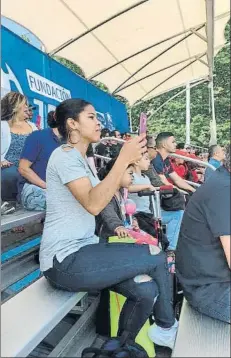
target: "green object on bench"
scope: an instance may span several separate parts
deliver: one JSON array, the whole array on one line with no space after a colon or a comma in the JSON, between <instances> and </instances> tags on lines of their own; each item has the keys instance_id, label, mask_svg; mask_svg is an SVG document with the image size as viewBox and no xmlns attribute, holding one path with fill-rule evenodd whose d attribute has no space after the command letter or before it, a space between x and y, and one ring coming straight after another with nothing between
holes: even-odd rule
<instances>
[{"instance_id":1,"label":"green object on bench","mask_svg":"<svg viewBox=\"0 0 231 358\"><path fill-rule=\"evenodd\" d=\"M111 336L117 336L118 326L118 322L121 310L126 300L127 299L123 296L114 292L110 291L110 318L111 332ZM146 351L149 357L155 357L155 351L153 342L150 340L147 333L150 326L150 325L149 321L147 321L142 328L136 338L136 342L142 346ZM128 238L120 239L117 237L110 237L108 241L110 243L122 242L125 243L133 243L136 241L133 239Z\"/></svg>"}]
</instances>

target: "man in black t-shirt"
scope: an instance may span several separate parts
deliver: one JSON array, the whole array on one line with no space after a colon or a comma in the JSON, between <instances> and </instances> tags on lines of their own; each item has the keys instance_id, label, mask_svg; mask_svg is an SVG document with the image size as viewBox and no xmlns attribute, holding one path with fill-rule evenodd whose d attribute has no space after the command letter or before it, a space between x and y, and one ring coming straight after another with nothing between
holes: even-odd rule
<instances>
[{"instance_id":1,"label":"man in black t-shirt","mask_svg":"<svg viewBox=\"0 0 231 358\"><path fill-rule=\"evenodd\" d=\"M175 139L173 133L169 132L162 132L157 135L156 142L157 155L152 161L152 165L153 165L161 180L165 185L169 185L171 182L179 188L191 192L195 192L195 189L191 186L174 171L168 156L176 151L176 144ZM170 182L167 180L170 179Z\"/></svg>"},{"instance_id":2,"label":"man in black t-shirt","mask_svg":"<svg viewBox=\"0 0 231 358\"><path fill-rule=\"evenodd\" d=\"M230 323L230 280L231 276L230 265L230 217L230 144L226 151L226 157L225 164L214 172L213 176L198 189L189 202L186 208L181 227L176 254L176 269L179 280L183 288L184 294L189 303L200 312L217 319Z\"/></svg>"}]
</instances>

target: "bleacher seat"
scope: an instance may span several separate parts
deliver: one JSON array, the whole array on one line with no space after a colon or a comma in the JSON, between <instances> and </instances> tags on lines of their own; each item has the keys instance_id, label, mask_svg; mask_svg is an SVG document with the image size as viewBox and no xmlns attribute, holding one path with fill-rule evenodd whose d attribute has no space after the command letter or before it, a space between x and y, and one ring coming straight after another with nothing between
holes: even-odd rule
<instances>
[{"instance_id":1,"label":"bleacher seat","mask_svg":"<svg viewBox=\"0 0 231 358\"><path fill-rule=\"evenodd\" d=\"M26 357L52 330L75 305L82 300L86 293L75 293L59 290L52 288L44 277L43 277L3 304L1 308L1 357Z\"/></svg>"},{"instance_id":2,"label":"bleacher seat","mask_svg":"<svg viewBox=\"0 0 231 358\"><path fill-rule=\"evenodd\" d=\"M199 313L190 306L186 300L184 300L180 318L179 327L174 350L172 356L173 357L230 357L230 325L201 314Z\"/></svg>"},{"instance_id":3,"label":"bleacher seat","mask_svg":"<svg viewBox=\"0 0 231 358\"><path fill-rule=\"evenodd\" d=\"M38 220L42 220L45 216L45 211L28 211L24 209L20 209L15 212L15 213L7 215L3 215L1 219L1 232L5 232L6 231L14 228L18 226L27 224L32 223Z\"/></svg>"}]
</instances>

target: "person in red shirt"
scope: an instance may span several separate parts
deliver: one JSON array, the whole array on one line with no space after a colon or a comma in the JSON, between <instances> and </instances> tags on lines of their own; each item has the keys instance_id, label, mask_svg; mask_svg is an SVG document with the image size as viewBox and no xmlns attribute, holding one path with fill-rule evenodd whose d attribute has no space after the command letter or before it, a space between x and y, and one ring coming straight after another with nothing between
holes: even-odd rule
<instances>
[{"instance_id":1,"label":"person in red shirt","mask_svg":"<svg viewBox=\"0 0 231 358\"><path fill-rule=\"evenodd\" d=\"M183 160L184 159L174 158L171 163L174 170L182 179L185 179L188 171L187 168L186 164L185 166L185 161Z\"/></svg>"}]
</instances>

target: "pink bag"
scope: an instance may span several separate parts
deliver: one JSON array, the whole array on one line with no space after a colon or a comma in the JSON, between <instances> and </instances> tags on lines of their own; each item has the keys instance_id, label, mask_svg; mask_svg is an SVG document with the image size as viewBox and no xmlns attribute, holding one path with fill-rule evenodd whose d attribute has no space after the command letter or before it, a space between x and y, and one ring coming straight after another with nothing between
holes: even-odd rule
<instances>
[{"instance_id":1,"label":"pink bag","mask_svg":"<svg viewBox=\"0 0 231 358\"><path fill-rule=\"evenodd\" d=\"M150 235L141 230L139 231L135 231L131 229L127 229L128 232L130 236L136 240L136 244L146 244L151 245L158 246L158 240Z\"/></svg>"}]
</instances>

